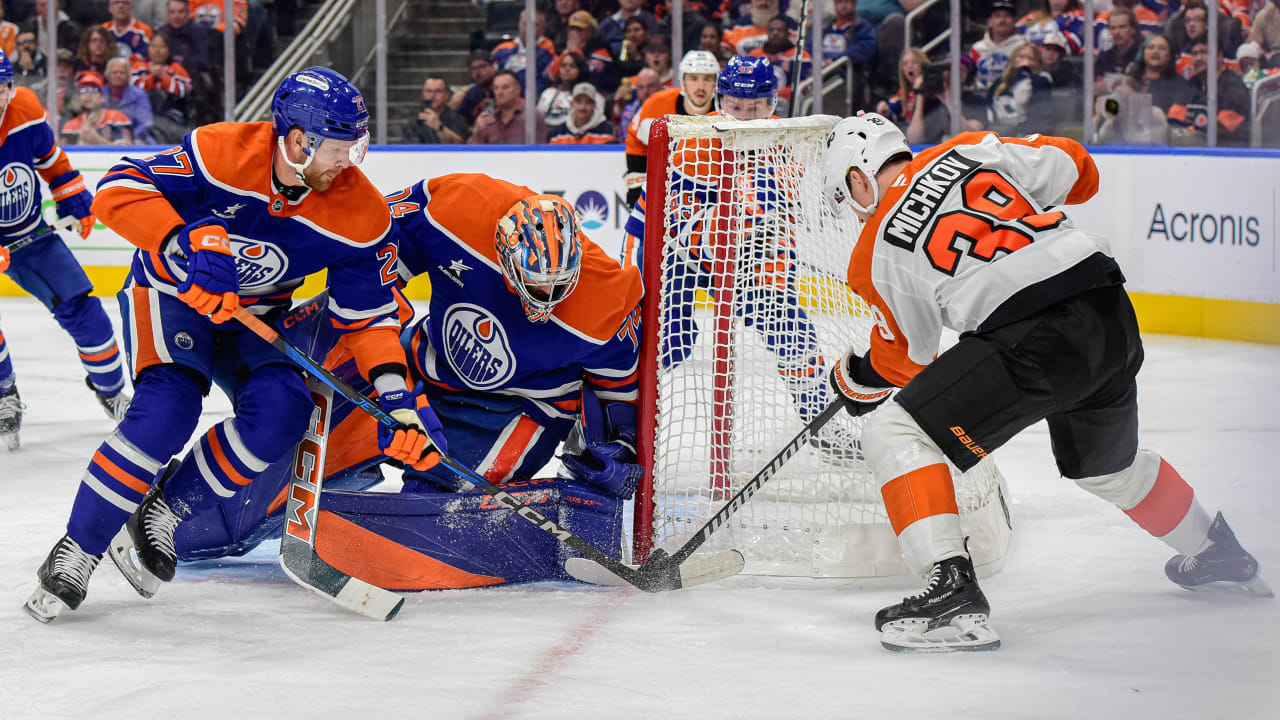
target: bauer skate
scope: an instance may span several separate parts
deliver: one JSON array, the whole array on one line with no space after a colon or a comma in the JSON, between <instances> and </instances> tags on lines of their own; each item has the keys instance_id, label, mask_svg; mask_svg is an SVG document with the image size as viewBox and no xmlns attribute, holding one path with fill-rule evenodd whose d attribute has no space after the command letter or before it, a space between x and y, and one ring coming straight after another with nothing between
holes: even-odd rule
<instances>
[{"instance_id":1,"label":"bauer skate","mask_svg":"<svg viewBox=\"0 0 1280 720\"><path fill-rule=\"evenodd\" d=\"M177 557L173 538L176 527L180 521L163 499L164 481L176 471L179 462L175 460L163 471L162 475L152 486L134 513L113 539L108 551L112 560L127 580L143 598L152 598L163 582L171 581L175 574Z\"/></svg>"},{"instance_id":2,"label":"bauer skate","mask_svg":"<svg viewBox=\"0 0 1280 720\"><path fill-rule=\"evenodd\" d=\"M86 384L95 394L97 399L109 418L118 423L123 419L131 401L131 396L122 389L113 395L108 395L101 392L94 386L90 377L86 376L85 380Z\"/></svg>"},{"instance_id":3,"label":"bauer skate","mask_svg":"<svg viewBox=\"0 0 1280 720\"><path fill-rule=\"evenodd\" d=\"M934 564L925 591L878 611L875 620L875 627L881 631L881 646L895 652L938 652L994 650L1000 646L1000 638L988 624L989 605L977 582L972 562L968 557L954 557Z\"/></svg>"},{"instance_id":4,"label":"bauer skate","mask_svg":"<svg viewBox=\"0 0 1280 720\"><path fill-rule=\"evenodd\" d=\"M1208 532L1209 547L1192 556L1176 555L1166 563L1165 572L1170 580L1184 588L1197 591L1217 588L1232 589L1243 589L1254 596L1262 598L1274 598L1274 593L1260 575L1260 567L1255 558L1241 547L1222 514L1218 512Z\"/></svg>"},{"instance_id":5,"label":"bauer skate","mask_svg":"<svg viewBox=\"0 0 1280 720\"><path fill-rule=\"evenodd\" d=\"M103 556L87 554L69 535L64 535L56 544L37 572L38 585L24 605L24 610L35 619L43 623L50 623L65 612L76 610L84 600L90 576Z\"/></svg>"},{"instance_id":6,"label":"bauer skate","mask_svg":"<svg viewBox=\"0 0 1280 720\"><path fill-rule=\"evenodd\" d=\"M9 451L16 450L20 444L20 429L21 431L23 405L15 385L0 395L0 443L4 444Z\"/></svg>"}]
</instances>

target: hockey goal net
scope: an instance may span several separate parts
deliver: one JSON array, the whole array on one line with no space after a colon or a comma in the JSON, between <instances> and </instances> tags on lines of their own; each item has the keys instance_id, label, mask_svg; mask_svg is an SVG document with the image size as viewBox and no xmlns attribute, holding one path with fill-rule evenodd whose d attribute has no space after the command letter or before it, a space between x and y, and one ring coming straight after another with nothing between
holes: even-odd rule
<instances>
[{"instance_id":1,"label":"hockey goal net","mask_svg":"<svg viewBox=\"0 0 1280 720\"><path fill-rule=\"evenodd\" d=\"M865 352L873 322L869 309L845 284L847 266L860 226L850 214L836 216L822 197L820 158L836 118L829 116L737 122L722 117L673 117L652 126L646 196L646 236L639 256L646 290L643 312L640 455L646 471L636 496L633 558L642 562L655 547L674 550L831 401L827 369L849 346ZM905 573L898 545L859 445L861 422L841 412L713 535L706 548L742 550L748 573L801 576L879 576ZM1011 532L999 473L989 458L964 475L953 469L961 517L976 564L989 566L1002 560Z\"/></svg>"}]
</instances>

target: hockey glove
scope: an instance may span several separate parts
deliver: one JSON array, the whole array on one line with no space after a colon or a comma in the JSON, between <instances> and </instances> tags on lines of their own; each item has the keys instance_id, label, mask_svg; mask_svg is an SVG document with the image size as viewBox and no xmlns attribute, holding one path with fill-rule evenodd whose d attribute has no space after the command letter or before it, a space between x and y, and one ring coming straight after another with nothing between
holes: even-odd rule
<instances>
[{"instance_id":1,"label":"hockey glove","mask_svg":"<svg viewBox=\"0 0 1280 720\"><path fill-rule=\"evenodd\" d=\"M0 272L4 272L8 269L10 262L10 255L8 250L5 246L0 246Z\"/></svg>"},{"instance_id":2,"label":"hockey glove","mask_svg":"<svg viewBox=\"0 0 1280 720\"><path fill-rule=\"evenodd\" d=\"M644 468L635 463L636 454L632 446L623 439L607 443L592 443L578 455L564 454L561 461L571 478L595 486L620 499L631 499Z\"/></svg>"},{"instance_id":3,"label":"hockey glove","mask_svg":"<svg viewBox=\"0 0 1280 720\"><path fill-rule=\"evenodd\" d=\"M846 411L855 417L869 413L883 403L896 388L890 385L869 367L859 372L864 364L863 358L851 349L834 364L830 374L830 382L838 398L844 403ZM873 375L875 379L868 384L859 383L854 377L859 375Z\"/></svg>"},{"instance_id":4,"label":"hockey glove","mask_svg":"<svg viewBox=\"0 0 1280 720\"><path fill-rule=\"evenodd\" d=\"M80 172L74 172L66 181L56 187L50 188L52 198L55 202L57 214L61 217L74 217L80 220L80 227L78 231L82 239L87 238L96 221L91 209L92 201L92 196L85 186L84 180Z\"/></svg>"},{"instance_id":5,"label":"hockey glove","mask_svg":"<svg viewBox=\"0 0 1280 720\"><path fill-rule=\"evenodd\" d=\"M422 392L422 385L418 384L412 391L407 389L381 393L379 400L380 407L402 425L397 428L390 428L380 423L378 427L378 443L384 454L416 470L425 471L440 462L440 453L447 453L447 446L439 419L431 408Z\"/></svg>"},{"instance_id":6,"label":"hockey glove","mask_svg":"<svg viewBox=\"0 0 1280 720\"><path fill-rule=\"evenodd\" d=\"M178 297L202 314L209 315L214 323L221 323L230 319L239 307L239 282L234 257L232 253L225 223L216 217L208 217L190 224L180 230L176 237L178 255L186 259L187 275L178 286Z\"/></svg>"}]
</instances>

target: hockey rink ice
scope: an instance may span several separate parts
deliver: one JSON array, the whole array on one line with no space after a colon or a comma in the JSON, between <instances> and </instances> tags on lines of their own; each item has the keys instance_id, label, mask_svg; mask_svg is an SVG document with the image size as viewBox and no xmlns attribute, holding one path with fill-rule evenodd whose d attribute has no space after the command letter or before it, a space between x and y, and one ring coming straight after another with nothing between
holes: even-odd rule
<instances>
[{"instance_id":1,"label":"hockey rink ice","mask_svg":"<svg viewBox=\"0 0 1280 720\"><path fill-rule=\"evenodd\" d=\"M35 570L62 532L84 465L111 425L86 389L72 342L32 298L0 298L0 318L27 407L20 450L0 458L0 710L0 719L27 718L536 718L1133 718L1280 718L1280 601L1185 591L1168 582L1162 568L1172 552L1137 528L1121 512L1057 476L1042 423L994 454L1010 488L1015 534L1005 567L982 581L1004 646L996 652L900 656L882 650L871 620L876 610L922 588L917 579L823 580L744 577L660 595L557 583L492 589L410 594L397 619L380 624L346 612L289 581L278 567L274 542L244 558L186 565L151 601L137 596L107 559L97 568L82 609L43 627L20 610L35 583ZM1272 587L1280 590L1280 347L1151 335L1140 380L1143 445L1163 453L1193 486L1209 511L1222 509L1243 545L1257 556ZM229 413L229 402L216 389L205 408L202 428Z\"/></svg>"}]
</instances>

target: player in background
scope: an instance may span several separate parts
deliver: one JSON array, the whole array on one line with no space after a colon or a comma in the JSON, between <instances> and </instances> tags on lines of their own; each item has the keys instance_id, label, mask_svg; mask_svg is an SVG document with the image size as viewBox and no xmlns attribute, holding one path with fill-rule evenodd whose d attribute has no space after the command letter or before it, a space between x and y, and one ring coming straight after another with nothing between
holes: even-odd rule
<instances>
[{"instance_id":1,"label":"player in background","mask_svg":"<svg viewBox=\"0 0 1280 720\"><path fill-rule=\"evenodd\" d=\"M429 277L432 291L426 313L406 322L400 340L410 360L411 377L440 415L447 450L453 458L514 493L556 487L566 496L560 512L573 512L573 531L616 556L620 541L622 502L631 497L641 472L635 457L640 276L636 269L624 269L584 234L575 211L564 199L480 174L451 174L423 181L386 196L398 234L400 280ZM544 579L561 550L553 541L545 554L537 552L549 536L519 521L506 532L495 532L492 515L469 513L459 476L441 464L424 471L406 468L401 496L333 492L366 488L383 478L365 474L369 465L383 462L374 438L374 420L345 400L335 398L325 463L325 490L320 503L341 499L348 523L322 523L319 535L334 543L384 549L376 554L338 553L325 559L350 574L405 590ZM177 533L181 558L209 558L242 553L279 530L294 461L290 454L264 473L245 497L230 498L183 523ZM358 376L348 353L312 328L326 329L305 302L290 330L300 345L361 391L372 390ZM431 572L430 586L408 581L422 553L460 573ZM537 476L576 426L580 430L562 458L565 469L559 481ZM458 511L439 511L444 502L462 503ZM386 551L388 541L415 552Z\"/></svg>"},{"instance_id":2,"label":"player in background","mask_svg":"<svg viewBox=\"0 0 1280 720\"><path fill-rule=\"evenodd\" d=\"M1139 447L1136 376L1144 357L1137 321L1106 239L1073 227L1058 205L1083 203L1098 191L1099 174L1088 152L1074 140L1052 137L1003 138L991 133L964 133L913 158L901 131L881 115L865 114L838 122L830 137L823 170L828 199L866 222L849 262L849 285L872 306L877 321L865 358L850 352L832 369L831 382L853 415L867 414L862 443L909 568L929 577L924 591L876 613L883 646L893 650L976 650L997 648L1000 639L988 624L989 604L979 587L959 524L955 493L946 459L965 471L1029 425L1047 418L1054 455L1061 474L1123 510L1136 524L1176 550L1164 571L1173 582L1193 590L1219 584L1243 586L1257 596L1272 596L1253 557L1240 546L1220 512L1211 517L1176 470L1157 453ZM956 345L937 356L943 327L961 333Z\"/></svg>"},{"instance_id":3,"label":"player in background","mask_svg":"<svg viewBox=\"0 0 1280 720\"><path fill-rule=\"evenodd\" d=\"M91 573L107 549L128 580L146 598L173 576L176 562L172 532L179 521L242 491L259 472L294 448L311 417L312 403L300 372L285 356L231 318L241 306L268 321L289 308L292 293L310 273L328 270L330 316L364 375L378 390L382 407L405 426L378 438L386 453L423 470L439 459L427 430L436 422L429 408L421 406L406 386L407 366L397 339L396 256L389 214L380 194L357 167L367 147L369 114L359 93L344 77L326 68L311 68L286 77L272 99L273 122L212 124L191 132L179 146L142 158L128 158L105 174L93 207L106 224L138 247L121 300L126 346L137 393L125 418L94 454L78 490L66 531L38 571L39 584L24 608L44 623L82 603ZM177 463L165 464L181 452L196 427L203 399L215 382L235 401L236 415L212 427Z\"/></svg>"},{"instance_id":4,"label":"player in background","mask_svg":"<svg viewBox=\"0 0 1280 720\"><path fill-rule=\"evenodd\" d=\"M9 58L0 51L0 270L44 305L74 341L87 374L86 382L110 418L120 421L129 403L122 367L122 361L112 326L98 298L89 296L94 286L56 231L43 218L41 189L36 173L47 182L59 216L77 218L79 235L86 239L95 222L91 206L93 199L80 173L72 167L65 152L56 143L43 108L31 89L13 86L14 70ZM0 439L10 450L17 449L23 409L15 382L15 376L4 335L0 332Z\"/></svg>"},{"instance_id":5,"label":"player in background","mask_svg":"<svg viewBox=\"0 0 1280 720\"><path fill-rule=\"evenodd\" d=\"M801 419L807 423L830 402L825 366L815 326L800 303L794 242L788 230L788 219L796 216L794 197L775 168L762 162L751 177L734 179L735 202L753 216L743 219L746 250L738 250L739 262L751 262L750 275L756 279L734 298L734 312L758 333L776 359L778 371L787 386ZM667 345L660 349L660 362L665 369L682 363L691 351L701 330L693 316L697 291L712 291L714 260L712 221L721 191L719 173L728 171L716 140L690 140L673 150L671 193L689 213L673 220L671 231L682 242L673 261L668 263L663 287L672 299L666 306ZM771 118L777 99L777 79L767 57L733 55L718 77L715 114L742 121ZM642 193L625 225L622 265L641 267L645 220L645 197ZM814 437L815 446L845 455L847 443L830 444L835 430L825 438Z\"/></svg>"},{"instance_id":6,"label":"player in background","mask_svg":"<svg viewBox=\"0 0 1280 720\"><path fill-rule=\"evenodd\" d=\"M625 143L626 169L624 180L627 207L633 206L644 188L647 165L647 148L651 126L654 120L670 115L705 115L713 109L717 77L721 70L719 62L711 51L693 50L685 54L678 67L678 87L664 89L650 96L633 118L628 128Z\"/></svg>"}]
</instances>

